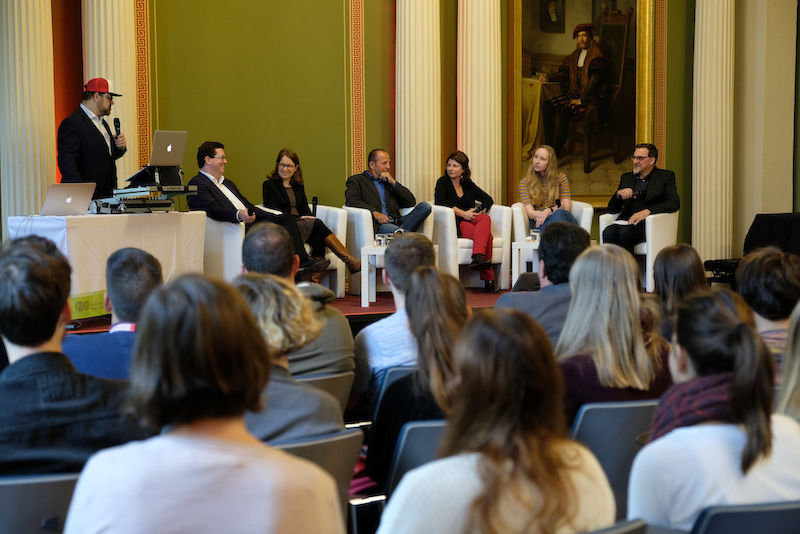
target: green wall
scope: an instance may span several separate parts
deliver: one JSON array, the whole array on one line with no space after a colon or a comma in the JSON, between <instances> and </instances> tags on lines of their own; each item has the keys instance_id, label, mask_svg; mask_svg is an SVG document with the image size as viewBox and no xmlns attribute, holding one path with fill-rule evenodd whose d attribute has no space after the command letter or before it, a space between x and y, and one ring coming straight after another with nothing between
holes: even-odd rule
<instances>
[{"instance_id":1,"label":"green wall","mask_svg":"<svg viewBox=\"0 0 800 534\"><path fill-rule=\"evenodd\" d=\"M319 196L321 203L339 205L343 203L344 182L348 174L349 119L347 71L348 63L345 2L302 0L287 2L255 0L237 0L223 3L210 0L150 0L154 128L188 130L189 138L183 166L187 179L197 173L196 147L205 140L218 140L225 144L229 160L226 173L252 202L261 203L261 182L272 167L279 148L290 147L298 152L303 167L307 194Z\"/></svg>"},{"instance_id":2,"label":"green wall","mask_svg":"<svg viewBox=\"0 0 800 534\"><path fill-rule=\"evenodd\" d=\"M675 172L681 204L678 238L680 242L691 242L692 184L692 99L694 22L695 0L658 0L667 2L667 28L666 125L667 158L663 166Z\"/></svg>"},{"instance_id":3,"label":"green wall","mask_svg":"<svg viewBox=\"0 0 800 534\"><path fill-rule=\"evenodd\" d=\"M364 67L365 89L365 158L370 149L381 148L389 151L391 157L395 155L395 0L364 0ZM356 169L367 169L366 161L355 164Z\"/></svg>"}]
</instances>

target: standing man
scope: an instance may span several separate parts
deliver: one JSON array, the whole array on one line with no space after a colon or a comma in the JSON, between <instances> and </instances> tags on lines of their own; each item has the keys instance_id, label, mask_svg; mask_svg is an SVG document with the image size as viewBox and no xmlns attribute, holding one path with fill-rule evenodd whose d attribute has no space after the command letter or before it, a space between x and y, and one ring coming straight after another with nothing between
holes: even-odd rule
<instances>
[{"instance_id":1,"label":"standing man","mask_svg":"<svg viewBox=\"0 0 800 534\"><path fill-rule=\"evenodd\" d=\"M399 230L413 232L419 228L431 212L431 206L425 201L417 205L414 195L390 174L390 155L382 149L373 149L368 156L368 169L361 174L351 176L347 179L345 196L346 206L367 209L372 213L374 230L377 233L393 233ZM409 214L401 216L399 208L415 207Z\"/></svg>"},{"instance_id":2,"label":"standing man","mask_svg":"<svg viewBox=\"0 0 800 534\"><path fill-rule=\"evenodd\" d=\"M197 194L186 198L190 210L205 211L208 217L224 222L253 224L256 220L273 222L287 229L291 237L295 252L300 258L300 267L307 272L322 272L331 264L328 259L313 259L305 250L300 232L295 217L289 214L276 214L258 209L242 195L235 184L223 175L227 161L223 143L208 140L200 145L197 152L198 174L191 179L188 185L197 185Z\"/></svg>"},{"instance_id":3,"label":"standing man","mask_svg":"<svg viewBox=\"0 0 800 534\"><path fill-rule=\"evenodd\" d=\"M611 213L620 213L617 222L622 223L627 220L627 224L611 224L602 233L603 243L613 243L621 246L633 254L634 249L637 244L645 241L645 225L641 224L650 214L671 213L679 210L680 202L676 187L675 177L672 171L657 168L658 149L653 145L648 143L636 144L631 160L633 164L633 172L624 173L621 177L618 189L609 201L607 210Z\"/></svg>"},{"instance_id":4,"label":"standing man","mask_svg":"<svg viewBox=\"0 0 800 534\"><path fill-rule=\"evenodd\" d=\"M557 72L548 76L546 80L561 82L563 93L544 103L542 113L546 145L551 145L560 157L569 132L569 122L582 118L591 104L595 107L599 126L608 122L608 63L601 48L593 38L593 24L578 24L573 31L573 37L576 41L576 50L566 57Z\"/></svg>"},{"instance_id":5,"label":"standing man","mask_svg":"<svg viewBox=\"0 0 800 534\"><path fill-rule=\"evenodd\" d=\"M104 118L109 115L113 104L113 97L123 96L113 92L111 82L104 78L93 78L86 83L79 108L61 122L57 133L58 164L62 177L62 182L96 182L94 198L103 198L112 196L113 189L117 188L117 177L115 161L125 153L127 145L125 135L121 133L114 134Z\"/></svg>"}]
</instances>

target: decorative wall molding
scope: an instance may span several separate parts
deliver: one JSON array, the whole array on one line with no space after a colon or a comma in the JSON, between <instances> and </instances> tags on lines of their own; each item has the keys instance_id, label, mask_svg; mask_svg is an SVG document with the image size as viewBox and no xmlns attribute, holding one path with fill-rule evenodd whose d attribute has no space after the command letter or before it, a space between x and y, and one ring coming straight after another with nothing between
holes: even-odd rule
<instances>
[{"instance_id":1,"label":"decorative wall molding","mask_svg":"<svg viewBox=\"0 0 800 534\"><path fill-rule=\"evenodd\" d=\"M148 0L134 0L135 33L136 49L136 75L137 123L137 133L139 148L138 158L140 167L148 164L152 134L151 119L150 55L149 15Z\"/></svg>"},{"instance_id":2,"label":"decorative wall molding","mask_svg":"<svg viewBox=\"0 0 800 534\"><path fill-rule=\"evenodd\" d=\"M365 121L364 117L365 101L364 62L363 0L349 0L349 11L348 15L349 27L349 64L350 78L349 82L350 104L350 141L351 145L350 162L351 170L353 174L360 172L363 168L366 157L365 150Z\"/></svg>"},{"instance_id":3,"label":"decorative wall molding","mask_svg":"<svg viewBox=\"0 0 800 534\"><path fill-rule=\"evenodd\" d=\"M666 91L667 69L667 2L657 2L655 20L655 50L660 52L655 54L655 101L654 144L659 148L659 157L662 162L667 162L666 125Z\"/></svg>"}]
</instances>

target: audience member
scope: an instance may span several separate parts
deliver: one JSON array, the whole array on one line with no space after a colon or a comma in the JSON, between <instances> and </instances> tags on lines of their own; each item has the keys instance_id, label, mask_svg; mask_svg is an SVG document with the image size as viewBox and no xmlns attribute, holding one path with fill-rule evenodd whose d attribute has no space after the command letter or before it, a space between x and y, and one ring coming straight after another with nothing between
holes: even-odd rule
<instances>
[{"instance_id":1,"label":"audience member","mask_svg":"<svg viewBox=\"0 0 800 534\"><path fill-rule=\"evenodd\" d=\"M318 388L297 381L290 375L288 354L318 336L321 326L315 319L307 301L291 282L277 276L255 273L239 275L232 284L244 298L255 318L267 345L273 365L264 394L265 410L255 412L250 411L245 414L245 423L250 433L263 441L272 442L283 441L335 432L344 428L342 412L337 400L328 393Z\"/></svg>"},{"instance_id":2,"label":"audience member","mask_svg":"<svg viewBox=\"0 0 800 534\"><path fill-rule=\"evenodd\" d=\"M310 245L312 256L317 257L325 257L325 245L339 258L345 263L350 273L355 273L361 271L361 264L360 260L352 256L348 250L322 221L315 216L309 207L305 192L303 174L298 155L292 149L284 148L279 151L274 168L262 184L263 204L268 208L275 209L295 217L303 240Z\"/></svg>"},{"instance_id":3,"label":"audience member","mask_svg":"<svg viewBox=\"0 0 800 534\"><path fill-rule=\"evenodd\" d=\"M581 445L568 439L563 412L559 408L562 395L562 381L550 344L543 330L525 314L511 310L478 311L466 325L454 351L456 379L441 453L444 457L407 473L392 496L382 517L379 533L454 532L583 532L611 525L615 516L614 498L602 468L592 454Z\"/></svg>"},{"instance_id":4,"label":"audience member","mask_svg":"<svg viewBox=\"0 0 800 534\"><path fill-rule=\"evenodd\" d=\"M680 203L673 171L657 168L656 164L658 157L658 150L654 145L647 143L636 144L632 157L633 171L622 174L617 190L609 201L607 208L609 212L620 213L617 221L604 229L602 235L603 242L621 246L633 254L636 245L646 240L644 219L653 214L666 213L678 211Z\"/></svg>"},{"instance_id":5,"label":"audience member","mask_svg":"<svg viewBox=\"0 0 800 534\"><path fill-rule=\"evenodd\" d=\"M752 252L743 258L736 271L735 278L738 292L753 310L756 329L770 348L776 363L779 383L782 370L783 358L790 314L800 299L800 257L793 254L783 252L775 247L766 247Z\"/></svg>"},{"instance_id":6,"label":"audience member","mask_svg":"<svg viewBox=\"0 0 800 534\"><path fill-rule=\"evenodd\" d=\"M491 231L491 219L488 213L494 202L492 198L472 181L468 157L463 151L456 151L449 155L446 164L445 174L437 180L435 188L435 204L452 208L455 214L457 235L473 240L471 269L479 271L480 279L485 281L485 289L490 292L496 292L495 275L491 264L493 248L493 237Z\"/></svg>"},{"instance_id":7,"label":"audience member","mask_svg":"<svg viewBox=\"0 0 800 534\"><path fill-rule=\"evenodd\" d=\"M672 384L667 364L668 346L656 331L643 330L643 321L651 329L657 328L659 321L653 320L658 311L654 306L643 305L638 283L638 267L632 255L616 245L591 246L579 256L570 272L571 302L565 323L555 350L565 379L566 407L569 420L573 419L581 405L591 402L622 401L658 398Z\"/></svg>"},{"instance_id":8,"label":"audience member","mask_svg":"<svg viewBox=\"0 0 800 534\"><path fill-rule=\"evenodd\" d=\"M289 214L276 215L257 208L242 195L233 181L224 176L227 160L223 144L215 141L206 141L199 146L197 153L198 174L191 179L189 185L197 186L197 194L187 196L188 209L206 212L207 216L218 221L236 223L273 222L286 228L291 237L295 253L300 257L300 267L309 272L323 272L331 263L326 259L316 259L309 256L305 250L301 234L295 218Z\"/></svg>"},{"instance_id":9,"label":"audience member","mask_svg":"<svg viewBox=\"0 0 800 534\"><path fill-rule=\"evenodd\" d=\"M547 145L540 145L534 152L526 175L519 182L519 196L530 222L530 228L543 231L549 223L560 222L578 223L570 211L571 207L571 197L568 179L565 173L559 171L556 154L553 148Z\"/></svg>"},{"instance_id":10,"label":"audience member","mask_svg":"<svg viewBox=\"0 0 800 534\"><path fill-rule=\"evenodd\" d=\"M288 354L290 372L293 376L345 372L355 370L353 337L348 320L340 311L327 304L335 299L335 293L318 284L307 282L297 284L297 289L307 298L315 318L323 326L319 336L302 347L297 347ZM288 232L283 228L272 223L259 223L251 228L244 238L242 249L242 260L245 271L276 275L293 282L298 270L299 258L294 252Z\"/></svg>"},{"instance_id":11,"label":"audience member","mask_svg":"<svg viewBox=\"0 0 800 534\"><path fill-rule=\"evenodd\" d=\"M773 366L768 348L755 331L751 312L740 298L728 290L718 289L694 293L679 307L676 330L677 345L670 356L670 364L676 383L663 397L655 415L650 437L651 441L635 458L630 476L628 518L643 518L648 524L689 531L701 511L709 506L800 500L800 425L784 415L771 415L773 404Z\"/></svg>"},{"instance_id":12,"label":"audience member","mask_svg":"<svg viewBox=\"0 0 800 534\"><path fill-rule=\"evenodd\" d=\"M671 339L678 307L688 295L695 291L708 288L705 270L697 251L690 245L681 243L663 248L656 256L653 269L654 281L654 294L659 298L663 315L661 330L662 336L666 339Z\"/></svg>"},{"instance_id":13,"label":"audience member","mask_svg":"<svg viewBox=\"0 0 800 534\"><path fill-rule=\"evenodd\" d=\"M800 421L800 302L795 307L789 319L789 326L784 357L782 381L777 394L776 413L781 413Z\"/></svg>"},{"instance_id":14,"label":"audience member","mask_svg":"<svg viewBox=\"0 0 800 534\"><path fill-rule=\"evenodd\" d=\"M567 316L571 300L569 281L569 272L577 257L590 246L591 240L588 232L576 224L565 222L554 222L542 232L538 253L539 257L538 274L541 290L534 292L509 292L502 295L495 304L495 308L513 308L528 314L542 326L554 346L557 342Z\"/></svg>"},{"instance_id":15,"label":"audience member","mask_svg":"<svg viewBox=\"0 0 800 534\"><path fill-rule=\"evenodd\" d=\"M448 407L453 378L453 368L452 349L469 315L465 293L459 281L450 275L440 273L433 267L420 267L410 276L406 297L406 304L410 328L417 341L418 351L418 369L413 373L392 383L385 391L370 433L370 439L366 463L367 474L382 487L386 483L397 439L404 424L411 421L437 419L444 419L444 412Z\"/></svg>"},{"instance_id":16,"label":"audience member","mask_svg":"<svg viewBox=\"0 0 800 534\"><path fill-rule=\"evenodd\" d=\"M248 532L271 533L300 532L344 532L340 503L334 480L317 466L265 445L245 429L244 411L261 409L262 393L272 369L269 350L243 298L228 285L196 275L184 275L152 292L142 312L131 370L130 408L144 422L163 431L159 436L147 440L105 450L93 456L82 473L73 496L65 528L66 534L161 532L166 526L173 532Z\"/></svg>"},{"instance_id":17,"label":"audience member","mask_svg":"<svg viewBox=\"0 0 800 534\"><path fill-rule=\"evenodd\" d=\"M376 233L393 233L397 231L413 232L420 228L431 211L431 206L426 202L417 203L413 194L390 174L390 155L383 149L373 149L368 155L368 168L363 173L351 176L347 179L345 197L347 206L366 209L371 212L373 219L373 228ZM410 213L401 216L400 209L414 206Z\"/></svg>"},{"instance_id":18,"label":"audience member","mask_svg":"<svg viewBox=\"0 0 800 534\"><path fill-rule=\"evenodd\" d=\"M63 344L63 350L78 371L101 378L128 379L133 346L136 338L135 325L142 307L151 291L162 283L162 269L157 259L144 250L129 247L120 249L111 254L107 260L105 277L106 281L106 292L104 296L105 310L111 313L112 325L108 333L77 335L66 335Z\"/></svg>"},{"instance_id":19,"label":"audience member","mask_svg":"<svg viewBox=\"0 0 800 534\"><path fill-rule=\"evenodd\" d=\"M10 363L0 374L0 469L2 475L15 474L78 472L90 456L99 449L145 437L146 433L132 421L123 417L120 411L127 392L124 383L97 379L77 372L66 356L61 353L61 344L70 315L69 302L71 267L52 242L36 235L8 242L0 252L0 330Z\"/></svg>"},{"instance_id":20,"label":"audience member","mask_svg":"<svg viewBox=\"0 0 800 534\"><path fill-rule=\"evenodd\" d=\"M417 363L418 350L416 341L409 327L409 320L406 308L406 293L411 275L417 267L434 266L435 256L433 244L423 234L408 233L395 237L388 245L385 254L385 268L382 273L384 283L389 285L396 309L395 313L369 325L359 332L355 339L356 368L369 366L367 371L357 370L357 377L369 377L368 381L358 380L354 386L354 393L361 394L371 392L372 401L380 389L386 370L391 367L413 365Z\"/></svg>"}]
</instances>

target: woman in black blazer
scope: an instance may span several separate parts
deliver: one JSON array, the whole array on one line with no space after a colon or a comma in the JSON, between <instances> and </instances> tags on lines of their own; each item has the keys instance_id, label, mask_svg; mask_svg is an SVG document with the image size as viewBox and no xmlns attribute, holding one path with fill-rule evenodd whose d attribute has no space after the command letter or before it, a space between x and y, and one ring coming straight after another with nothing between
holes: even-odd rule
<instances>
[{"instance_id":1,"label":"woman in black blazer","mask_svg":"<svg viewBox=\"0 0 800 534\"><path fill-rule=\"evenodd\" d=\"M284 148L277 155L275 167L263 183L262 189L264 206L296 217L303 241L311 246L313 257L324 257L326 246L346 264L351 274L361 271L361 262L350 254L346 248L330 230L318 219L311 213L305 193L301 166L297 155L292 149Z\"/></svg>"}]
</instances>

